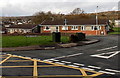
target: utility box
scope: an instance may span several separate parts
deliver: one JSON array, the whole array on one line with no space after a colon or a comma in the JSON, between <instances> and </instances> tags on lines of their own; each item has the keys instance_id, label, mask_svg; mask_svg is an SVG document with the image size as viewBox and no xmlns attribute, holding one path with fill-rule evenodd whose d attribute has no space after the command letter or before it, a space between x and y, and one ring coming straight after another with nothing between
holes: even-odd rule
<instances>
[{"instance_id":1,"label":"utility box","mask_svg":"<svg viewBox=\"0 0 120 78\"><path fill-rule=\"evenodd\" d=\"M79 32L80 33L76 33L77 38L78 36L79 41L87 39L86 38L85 33Z\"/></svg>"},{"instance_id":2,"label":"utility box","mask_svg":"<svg viewBox=\"0 0 120 78\"><path fill-rule=\"evenodd\" d=\"M53 32L52 34L52 38L53 42L61 42L61 33L59 32Z\"/></svg>"}]
</instances>

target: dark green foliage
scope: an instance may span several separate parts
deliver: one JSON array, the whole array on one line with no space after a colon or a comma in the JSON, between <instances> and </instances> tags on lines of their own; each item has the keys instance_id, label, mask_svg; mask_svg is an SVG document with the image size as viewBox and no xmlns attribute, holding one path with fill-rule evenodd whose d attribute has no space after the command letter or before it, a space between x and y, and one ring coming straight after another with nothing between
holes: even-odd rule
<instances>
[{"instance_id":1,"label":"dark green foliage","mask_svg":"<svg viewBox=\"0 0 120 78\"><path fill-rule=\"evenodd\" d=\"M78 36L74 35L71 35L70 38L70 42L78 42L79 41Z\"/></svg>"}]
</instances>

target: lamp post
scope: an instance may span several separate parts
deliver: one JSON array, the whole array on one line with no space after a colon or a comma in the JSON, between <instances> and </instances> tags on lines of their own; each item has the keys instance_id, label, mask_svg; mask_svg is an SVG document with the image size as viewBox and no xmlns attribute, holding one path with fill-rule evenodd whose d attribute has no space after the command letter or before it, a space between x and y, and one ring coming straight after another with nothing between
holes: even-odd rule
<instances>
[{"instance_id":1,"label":"lamp post","mask_svg":"<svg viewBox=\"0 0 120 78\"><path fill-rule=\"evenodd\" d=\"M97 5L96 12L96 28L98 25L98 7ZM97 34L97 29L96 31L96 36Z\"/></svg>"},{"instance_id":2,"label":"lamp post","mask_svg":"<svg viewBox=\"0 0 120 78\"><path fill-rule=\"evenodd\" d=\"M97 5L96 12L96 27L98 24L98 7Z\"/></svg>"}]
</instances>

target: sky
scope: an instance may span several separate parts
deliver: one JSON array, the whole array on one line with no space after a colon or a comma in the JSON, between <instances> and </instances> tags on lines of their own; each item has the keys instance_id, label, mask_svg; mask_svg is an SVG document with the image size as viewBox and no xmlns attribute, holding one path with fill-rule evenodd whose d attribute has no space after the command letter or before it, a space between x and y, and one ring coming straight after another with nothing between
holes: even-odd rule
<instances>
[{"instance_id":1,"label":"sky","mask_svg":"<svg viewBox=\"0 0 120 78\"><path fill-rule=\"evenodd\" d=\"M84 10L86 14L87 13L91 13L95 12L96 8L96 6L100 6L98 8L98 12L111 11L117 11L118 9L118 4L119 0L0 0L0 16L30 16L36 13L37 12L43 11L46 12L50 11L54 13L60 13L67 14L71 12L76 8L80 8Z\"/></svg>"}]
</instances>

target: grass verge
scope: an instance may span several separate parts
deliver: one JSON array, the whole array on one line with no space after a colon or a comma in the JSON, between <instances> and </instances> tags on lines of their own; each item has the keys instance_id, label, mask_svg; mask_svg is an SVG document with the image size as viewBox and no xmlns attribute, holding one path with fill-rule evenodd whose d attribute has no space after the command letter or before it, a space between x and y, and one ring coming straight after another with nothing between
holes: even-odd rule
<instances>
[{"instance_id":1,"label":"grass verge","mask_svg":"<svg viewBox=\"0 0 120 78\"><path fill-rule=\"evenodd\" d=\"M109 34L120 34L120 27L114 27L113 30L115 31L112 32L107 33Z\"/></svg>"},{"instance_id":2,"label":"grass verge","mask_svg":"<svg viewBox=\"0 0 120 78\"><path fill-rule=\"evenodd\" d=\"M24 46L37 45L51 45L56 43L52 41L52 36L41 36L33 37L19 36L2 36L2 47L17 47ZM61 38L61 42L66 43L70 40L69 39L67 36L62 36Z\"/></svg>"}]
</instances>

